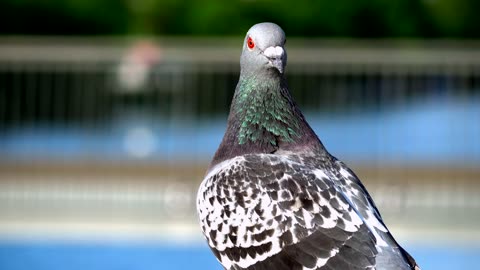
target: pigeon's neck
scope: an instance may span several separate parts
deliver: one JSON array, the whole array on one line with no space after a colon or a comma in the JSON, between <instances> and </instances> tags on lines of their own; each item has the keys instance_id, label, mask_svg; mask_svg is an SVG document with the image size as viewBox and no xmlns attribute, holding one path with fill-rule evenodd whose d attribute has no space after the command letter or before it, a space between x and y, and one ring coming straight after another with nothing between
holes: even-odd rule
<instances>
[{"instance_id":1,"label":"pigeon's neck","mask_svg":"<svg viewBox=\"0 0 480 270\"><path fill-rule=\"evenodd\" d=\"M238 116L236 123L231 123L238 135L238 144L243 145L249 143L257 143L261 145L271 145L273 148L278 146L279 141L292 143L301 136L300 125L302 120L294 110L291 98L286 86L282 78L276 74L273 76L264 76L260 78L255 75L240 79L238 89L233 101L231 114ZM238 127L234 125L238 123Z\"/></svg>"},{"instance_id":2,"label":"pigeon's neck","mask_svg":"<svg viewBox=\"0 0 480 270\"><path fill-rule=\"evenodd\" d=\"M278 73L270 74L242 74L233 99L225 135L219 148L216 153L211 165L212 166L222 161L241 155L255 153L274 153L279 150L294 151L315 150L324 149L314 132L306 122L302 114L295 104L289 93L285 79Z\"/></svg>"}]
</instances>

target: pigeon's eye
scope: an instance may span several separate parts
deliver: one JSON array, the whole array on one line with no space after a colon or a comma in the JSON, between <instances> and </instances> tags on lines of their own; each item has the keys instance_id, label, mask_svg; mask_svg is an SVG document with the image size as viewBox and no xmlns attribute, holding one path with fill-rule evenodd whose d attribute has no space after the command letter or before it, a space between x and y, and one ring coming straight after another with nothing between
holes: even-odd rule
<instances>
[{"instance_id":1,"label":"pigeon's eye","mask_svg":"<svg viewBox=\"0 0 480 270\"><path fill-rule=\"evenodd\" d=\"M255 44L252 38L250 37L248 37L247 40L247 45L250 50L254 48L255 46Z\"/></svg>"}]
</instances>

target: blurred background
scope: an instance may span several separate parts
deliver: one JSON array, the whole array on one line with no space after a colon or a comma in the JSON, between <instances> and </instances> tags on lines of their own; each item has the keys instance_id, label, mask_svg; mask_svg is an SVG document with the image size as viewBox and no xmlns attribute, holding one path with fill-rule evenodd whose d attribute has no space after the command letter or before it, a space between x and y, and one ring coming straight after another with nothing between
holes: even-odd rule
<instances>
[{"instance_id":1,"label":"blurred background","mask_svg":"<svg viewBox=\"0 0 480 270\"><path fill-rule=\"evenodd\" d=\"M330 152L354 169L367 187L396 238L417 260L423 269L474 269L480 257L480 24L480 2L475 0L363 0L274 2L270 1L177 1L146 0L104 1L70 0L1 0L0 5L0 269L221 269L202 238L196 217L195 195L206 169L223 135L230 102L239 76L239 58L244 35L251 25L264 21L277 22L287 33L289 58L287 74L292 94L303 110L310 123Z\"/></svg>"}]
</instances>

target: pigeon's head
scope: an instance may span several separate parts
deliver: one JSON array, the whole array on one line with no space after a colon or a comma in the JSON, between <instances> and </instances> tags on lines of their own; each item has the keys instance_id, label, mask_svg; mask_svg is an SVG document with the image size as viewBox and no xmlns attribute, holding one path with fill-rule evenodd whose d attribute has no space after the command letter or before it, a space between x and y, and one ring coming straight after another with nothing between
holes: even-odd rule
<instances>
[{"instance_id":1,"label":"pigeon's head","mask_svg":"<svg viewBox=\"0 0 480 270\"><path fill-rule=\"evenodd\" d=\"M256 73L265 70L273 70L281 74L283 74L285 68L287 57L284 46L285 46L286 39L284 31L277 25L273 23L260 23L251 27L247 33L244 41L242 54L241 57L241 66L242 72L249 73Z\"/></svg>"}]
</instances>

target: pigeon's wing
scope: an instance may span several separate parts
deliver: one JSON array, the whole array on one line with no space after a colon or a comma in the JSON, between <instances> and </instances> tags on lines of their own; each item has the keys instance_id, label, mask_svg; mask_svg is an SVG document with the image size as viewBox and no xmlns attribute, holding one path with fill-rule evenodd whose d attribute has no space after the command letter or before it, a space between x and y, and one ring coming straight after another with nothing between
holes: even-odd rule
<instances>
[{"instance_id":1,"label":"pigeon's wing","mask_svg":"<svg viewBox=\"0 0 480 270\"><path fill-rule=\"evenodd\" d=\"M396 265L401 264L406 260L415 269L420 269L413 258L399 245L393 237L384 223L380 214L367 190L356 175L347 165L340 161L335 159L333 172L335 172L334 178L337 179L336 183L340 191L345 197L353 208L356 209L359 215L375 236L377 246L381 246L377 259L376 265L385 269L385 265Z\"/></svg>"},{"instance_id":2,"label":"pigeon's wing","mask_svg":"<svg viewBox=\"0 0 480 270\"><path fill-rule=\"evenodd\" d=\"M345 194L333 183L328 171L307 166L296 156L279 156L262 154L241 156L221 163L208 174L199 191L197 203L202 227L211 248L224 267L228 269L315 269L375 269L376 257L378 253L376 246L378 240ZM409 269L395 266L393 269Z\"/></svg>"}]
</instances>

